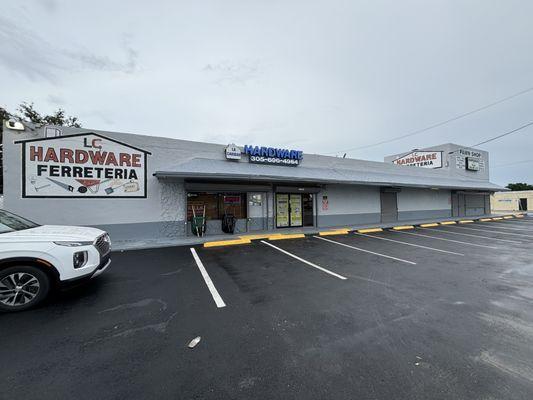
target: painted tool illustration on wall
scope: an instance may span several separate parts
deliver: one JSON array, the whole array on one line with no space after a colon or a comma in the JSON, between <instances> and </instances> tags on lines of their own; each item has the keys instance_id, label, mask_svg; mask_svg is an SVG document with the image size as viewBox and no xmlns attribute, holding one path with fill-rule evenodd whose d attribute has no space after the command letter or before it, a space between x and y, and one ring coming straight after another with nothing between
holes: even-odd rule
<instances>
[{"instance_id":1,"label":"painted tool illustration on wall","mask_svg":"<svg viewBox=\"0 0 533 400\"><path fill-rule=\"evenodd\" d=\"M147 167L146 163L148 152L107 137L93 133L84 133L80 134L56 136L46 138L34 139L16 142L23 145L22 186L22 197L100 197L104 198L119 197L130 197L145 198L147 194L146 180L147 176Z\"/></svg>"},{"instance_id":2,"label":"painted tool illustration on wall","mask_svg":"<svg viewBox=\"0 0 533 400\"><path fill-rule=\"evenodd\" d=\"M76 181L80 183L82 186L78 187L78 189L77 189L79 193L85 193L88 191L91 193L95 194L99 192L100 186L102 184L110 181L111 179L100 180L96 179L76 179Z\"/></svg>"},{"instance_id":3,"label":"painted tool illustration on wall","mask_svg":"<svg viewBox=\"0 0 533 400\"><path fill-rule=\"evenodd\" d=\"M127 182L122 183L117 186L113 187L111 186L105 189L105 193L109 195L113 193L118 189L120 188L124 188L124 192L128 193L140 191L139 183L136 181L132 179Z\"/></svg>"},{"instance_id":4,"label":"painted tool illustration on wall","mask_svg":"<svg viewBox=\"0 0 533 400\"><path fill-rule=\"evenodd\" d=\"M48 187L52 185L47 183L41 184L39 181L39 187L38 184L38 180L36 176L35 175L31 175L33 176L30 176L30 182L36 192L40 192L39 191Z\"/></svg>"},{"instance_id":5,"label":"painted tool illustration on wall","mask_svg":"<svg viewBox=\"0 0 533 400\"><path fill-rule=\"evenodd\" d=\"M66 184L51 178L47 177L48 180L54 183L58 186L70 192L72 192L74 191L74 187L70 185Z\"/></svg>"}]
</instances>

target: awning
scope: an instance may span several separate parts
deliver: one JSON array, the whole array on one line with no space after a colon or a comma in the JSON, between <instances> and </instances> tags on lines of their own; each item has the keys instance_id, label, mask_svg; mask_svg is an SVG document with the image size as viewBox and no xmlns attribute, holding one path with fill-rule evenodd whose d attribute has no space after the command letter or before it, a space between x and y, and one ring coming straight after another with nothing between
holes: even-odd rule
<instances>
[{"instance_id":1,"label":"awning","mask_svg":"<svg viewBox=\"0 0 533 400\"><path fill-rule=\"evenodd\" d=\"M464 190L499 191L506 189L488 181L455 179L434 170L425 170L421 168L392 166L386 165L386 168L372 168L372 164L383 164L385 163L366 162L370 167L359 169L348 169L332 167L315 168L302 166L292 167L258 164L201 158L193 158L186 161L155 172L154 177L165 179L177 178L184 179L201 179L217 181L223 181L227 180L248 182L293 183L337 184L383 186L394 186ZM387 169L386 173L378 169Z\"/></svg>"}]
</instances>

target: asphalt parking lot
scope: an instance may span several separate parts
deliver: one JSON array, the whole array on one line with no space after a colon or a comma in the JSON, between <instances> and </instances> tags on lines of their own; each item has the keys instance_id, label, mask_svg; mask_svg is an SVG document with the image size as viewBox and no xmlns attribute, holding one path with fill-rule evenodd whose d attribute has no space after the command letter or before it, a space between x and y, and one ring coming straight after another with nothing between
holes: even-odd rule
<instances>
[{"instance_id":1,"label":"asphalt parking lot","mask_svg":"<svg viewBox=\"0 0 533 400\"><path fill-rule=\"evenodd\" d=\"M2 343L2 388L0 398L43 399L75 398L80 399L253 399L533 399L533 218L526 218L409 230L273 241L259 240L247 245L215 248L179 247L113 253L112 268L90 284L56 296L38 309L22 313L0 315ZM203 340L191 350L186 344L197 335Z\"/></svg>"}]
</instances>

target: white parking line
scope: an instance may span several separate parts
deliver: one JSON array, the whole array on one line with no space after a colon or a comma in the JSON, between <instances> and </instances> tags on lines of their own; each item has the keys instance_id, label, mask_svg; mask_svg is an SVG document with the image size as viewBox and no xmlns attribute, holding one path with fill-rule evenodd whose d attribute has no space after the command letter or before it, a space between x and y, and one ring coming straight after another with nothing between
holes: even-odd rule
<instances>
[{"instance_id":1,"label":"white parking line","mask_svg":"<svg viewBox=\"0 0 533 400\"><path fill-rule=\"evenodd\" d=\"M526 237L533 237L533 235L528 235L525 233L509 232L497 230L500 229L512 229L510 228L496 228L486 229L467 227L460 227L456 226L455 228L458 228L471 230L476 231L489 232L497 234L508 235L512 235Z\"/></svg>"},{"instance_id":2,"label":"white parking line","mask_svg":"<svg viewBox=\"0 0 533 400\"><path fill-rule=\"evenodd\" d=\"M513 225L526 227L530 227L533 225L533 221L531 219L530 221L520 220L504 221L506 220L502 221L494 221L494 224L501 225Z\"/></svg>"},{"instance_id":3,"label":"white parking line","mask_svg":"<svg viewBox=\"0 0 533 400\"><path fill-rule=\"evenodd\" d=\"M398 261L414 265L416 265L416 262L409 261L379 253L367 250L353 246L345 244L345 243L334 241L330 239L325 239L327 238L317 236L313 236L314 238L326 241L335 244L353 249L359 251L379 256Z\"/></svg>"},{"instance_id":4,"label":"white parking line","mask_svg":"<svg viewBox=\"0 0 533 400\"><path fill-rule=\"evenodd\" d=\"M466 242L450 239L428 235L421 234L417 233L401 231L394 231L390 230L390 232L393 232L401 234L406 234L416 236L424 237L437 240L441 240L446 241L463 244L473 246L486 248L495 249L497 250L499 248L495 247L477 244Z\"/></svg>"},{"instance_id":5,"label":"white parking line","mask_svg":"<svg viewBox=\"0 0 533 400\"><path fill-rule=\"evenodd\" d=\"M491 227L499 229L519 230L532 232L533 230L533 226L529 225L524 225L508 223L504 223L506 224L494 224L490 225Z\"/></svg>"},{"instance_id":6,"label":"white parking line","mask_svg":"<svg viewBox=\"0 0 533 400\"><path fill-rule=\"evenodd\" d=\"M262 243L271 247L285 254L306 264L310 266L320 270L326 273L343 280L346 280L347 278L343 276L308 261L291 253L272 244L268 242L261 240L261 244Z\"/></svg>"},{"instance_id":7,"label":"white parking line","mask_svg":"<svg viewBox=\"0 0 533 400\"><path fill-rule=\"evenodd\" d=\"M464 233L460 232L455 232L444 230L445 229L440 230L429 228L422 228L420 229L434 231L436 232L457 235L466 236L492 240L505 242L516 243L518 242L515 240L502 239L498 238L491 237L473 234Z\"/></svg>"},{"instance_id":8,"label":"white parking line","mask_svg":"<svg viewBox=\"0 0 533 400\"><path fill-rule=\"evenodd\" d=\"M205 282L218 308L226 307L226 305L220 295L213 283L204 266L202 262L196 252L194 248L190 248L192 254L200 271Z\"/></svg>"},{"instance_id":9,"label":"white parking line","mask_svg":"<svg viewBox=\"0 0 533 400\"><path fill-rule=\"evenodd\" d=\"M387 241L398 243L410 246L426 249L435 251L445 253L461 256L464 256L464 254L445 250L430 247L401 241L377 236L365 234L361 234L356 232L352 232L355 234L360 236L372 238Z\"/></svg>"}]
</instances>

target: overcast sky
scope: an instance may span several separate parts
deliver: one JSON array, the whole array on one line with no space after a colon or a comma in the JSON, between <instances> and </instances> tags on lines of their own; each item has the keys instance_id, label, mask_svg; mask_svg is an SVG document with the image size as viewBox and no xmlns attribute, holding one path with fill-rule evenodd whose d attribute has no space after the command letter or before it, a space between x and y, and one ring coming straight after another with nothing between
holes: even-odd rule
<instances>
[{"instance_id":1,"label":"overcast sky","mask_svg":"<svg viewBox=\"0 0 533 400\"><path fill-rule=\"evenodd\" d=\"M345 150L392 138L469 111L533 86L533 4L532 0L363 1L271 0L117 1L3 0L0 18L0 105L12 111L22 101L34 102L38 109L48 113L60 106L80 118L85 127L222 143L288 146L308 152L342 154ZM410 138L362 150L348 152L349 157L381 161L385 155L448 142L470 145L533 121L533 91L478 113ZM511 163L533 159L533 126L516 134L480 147L490 152L492 181L501 184L517 181L533 182L533 162L506 166Z\"/></svg>"}]
</instances>

